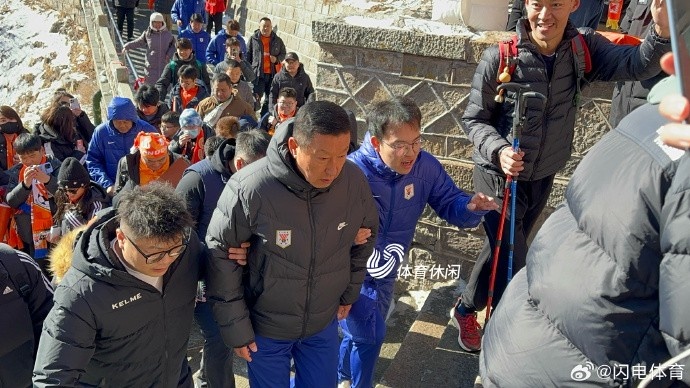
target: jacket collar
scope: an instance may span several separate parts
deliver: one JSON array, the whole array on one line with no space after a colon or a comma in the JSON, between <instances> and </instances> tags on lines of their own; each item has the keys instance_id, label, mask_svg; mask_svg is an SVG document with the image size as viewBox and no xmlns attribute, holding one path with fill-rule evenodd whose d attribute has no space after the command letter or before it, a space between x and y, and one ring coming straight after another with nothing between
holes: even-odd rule
<instances>
[{"instance_id":1,"label":"jacket collar","mask_svg":"<svg viewBox=\"0 0 690 388\"><path fill-rule=\"evenodd\" d=\"M340 178L340 176L336 178L329 188L315 188L308 182L304 178L297 168L294 158L290 153L288 147L288 139L292 136L294 124L294 118L291 118L278 126L269 145L266 158L268 163L268 168L272 176L278 179L284 185L301 197L308 197L319 193L328 191Z\"/></svg>"},{"instance_id":2,"label":"jacket collar","mask_svg":"<svg viewBox=\"0 0 690 388\"><path fill-rule=\"evenodd\" d=\"M376 151L371 143L371 135L369 131L365 135L358 151L360 155L359 160L364 163L367 169L375 173L385 180L392 180L402 175L396 172L386 165L381 158L378 152Z\"/></svg>"}]
</instances>

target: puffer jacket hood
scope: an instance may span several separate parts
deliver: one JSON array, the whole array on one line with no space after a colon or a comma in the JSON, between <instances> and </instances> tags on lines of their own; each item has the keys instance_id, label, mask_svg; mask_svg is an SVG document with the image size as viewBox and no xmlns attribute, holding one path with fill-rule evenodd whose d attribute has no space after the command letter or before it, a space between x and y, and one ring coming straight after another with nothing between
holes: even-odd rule
<instances>
[{"instance_id":1,"label":"puffer jacket hood","mask_svg":"<svg viewBox=\"0 0 690 388\"><path fill-rule=\"evenodd\" d=\"M221 174L225 179L229 179L233 172L228 168L228 163L232 163L235 155L235 139L227 139L222 142L216 151L211 158L211 164L214 170Z\"/></svg>"},{"instance_id":2,"label":"puffer jacket hood","mask_svg":"<svg viewBox=\"0 0 690 388\"><path fill-rule=\"evenodd\" d=\"M135 122L139 119L136 109L131 99L123 97L115 96L111 101L107 108L107 116L109 120L126 120L130 121Z\"/></svg>"},{"instance_id":3,"label":"puffer jacket hood","mask_svg":"<svg viewBox=\"0 0 690 388\"><path fill-rule=\"evenodd\" d=\"M288 139L292 136L295 118L292 118L279 125L270 142L267 152L268 167L271 174L292 191L302 198L308 196L310 192L323 192L328 190L328 188L316 188L306 181L304 177L298 169L288 147ZM341 177L340 175L332 182L331 186L335 185Z\"/></svg>"},{"instance_id":4,"label":"puffer jacket hood","mask_svg":"<svg viewBox=\"0 0 690 388\"><path fill-rule=\"evenodd\" d=\"M71 265L74 252L74 245L80 233L86 229L88 225L83 225L62 236L58 242L49 253L50 266L49 268L53 276L53 282L58 285Z\"/></svg>"}]
</instances>

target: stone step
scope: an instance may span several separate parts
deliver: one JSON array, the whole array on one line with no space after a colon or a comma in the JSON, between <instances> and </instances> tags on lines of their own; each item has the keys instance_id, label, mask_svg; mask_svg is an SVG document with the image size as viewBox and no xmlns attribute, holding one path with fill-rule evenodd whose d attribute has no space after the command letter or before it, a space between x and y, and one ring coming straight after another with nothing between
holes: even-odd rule
<instances>
[{"instance_id":1,"label":"stone step","mask_svg":"<svg viewBox=\"0 0 690 388\"><path fill-rule=\"evenodd\" d=\"M473 387L478 370L478 355L463 352L457 343L457 329L453 328L448 314L455 298L457 288L455 284L443 283L437 283L428 296L421 310L406 336L395 357L383 374L376 388L439 387Z\"/></svg>"}]
</instances>

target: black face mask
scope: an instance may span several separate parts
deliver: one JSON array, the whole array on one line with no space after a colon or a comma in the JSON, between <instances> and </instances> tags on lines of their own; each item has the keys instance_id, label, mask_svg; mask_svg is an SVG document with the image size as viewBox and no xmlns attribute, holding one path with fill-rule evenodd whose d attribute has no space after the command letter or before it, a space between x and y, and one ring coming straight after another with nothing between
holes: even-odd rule
<instances>
[{"instance_id":1,"label":"black face mask","mask_svg":"<svg viewBox=\"0 0 690 388\"><path fill-rule=\"evenodd\" d=\"M16 134L20 132L21 128L18 122L7 122L7 123L0 125L0 130L2 133L11 134Z\"/></svg>"}]
</instances>

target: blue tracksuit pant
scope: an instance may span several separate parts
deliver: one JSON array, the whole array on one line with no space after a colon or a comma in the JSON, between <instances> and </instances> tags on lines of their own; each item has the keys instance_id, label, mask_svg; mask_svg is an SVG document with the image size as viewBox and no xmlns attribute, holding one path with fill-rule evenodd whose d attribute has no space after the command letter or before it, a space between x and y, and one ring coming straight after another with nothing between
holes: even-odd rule
<instances>
[{"instance_id":1,"label":"blue tracksuit pant","mask_svg":"<svg viewBox=\"0 0 690 388\"><path fill-rule=\"evenodd\" d=\"M338 367L338 380L351 380L352 388L371 388L373 384L374 369L383 343L386 331L385 319L392 301L395 279L377 279L367 276L361 290L359 299L353 304L348 317L340 322L344 337L340 346L340 359Z\"/></svg>"},{"instance_id":2,"label":"blue tracksuit pant","mask_svg":"<svg viewBox=\"0 0 690 388\"><path fill-rule=\"evenodd\" d=\"M291 387L290 371L291 359L294 359L295 369L294 388L309 388L313 387L336 388L337 381L338 346L339 342L337 321L335 319L325 329L308 338L292 340L278 340L256 335L255 340L257 347L257 353L251 353L252 361L248 363L249 384L253 388L286 388Z\"/></svg>"}]
</instances>

